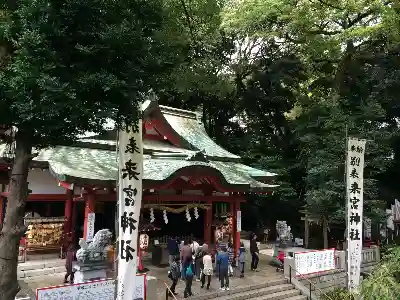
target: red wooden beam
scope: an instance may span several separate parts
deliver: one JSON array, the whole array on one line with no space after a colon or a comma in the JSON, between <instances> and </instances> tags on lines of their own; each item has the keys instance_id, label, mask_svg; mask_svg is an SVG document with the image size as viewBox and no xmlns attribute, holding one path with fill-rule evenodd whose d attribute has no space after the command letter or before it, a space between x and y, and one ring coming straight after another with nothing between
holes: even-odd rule
<instances>
[{"instance_id":1,"label":"red wooden beam","mask_svg":"<svg viewBox=\"0 0 400 300\"><path fill-rule=\"evenodd\" d=\"M243 197L236 197L238 196L233 197L229 196L214 196L192 195L143 195L143 200L147 202L203 202L232 202L236 199L241 202L245 202L245 198Z\"/></svg>"},{"instance_id":2,"label":"red wooden beam","mask_svg":"<svg viewBox=\"0 0 400 300\"><path fill-rule=\"evenodd\" d=\"M211 196L197 195L188 195L170 194L166 195L144 194L143 199L144 202L209 202L207 201L214 202L232 202L236 199L240 202L244 202L246 201L245 197L220 196L220 195ZM112 193L110 194L96 194L96 201L107 202L115 202L117 199L116 193ZM85 199L80 196L75 196L73 200L76 202L82 201Z\"/></svg>"},{"instance_id":3,"label":"red wooden beam","mask_svg":"<svg viewBox=\"0 0 400 300\"><path fill-rule=\"evenodd\" d=\"M29 194L27 200L28 201L42 201L46 202L51 201L64 201L67 199L67 195L65 194ZM2 192L1 194L0 192L0 196L7 197L8 197L8 192Z\"/></svg>"},{"instance_id":4,"label":"red wooden beam","mask_svg":"<svg viewBox=\"0 0 400 300\"><path fill-rule=\"evenodd\" d=\"M160 136L161 135L149 134L144 134L143 138L149 140L163 141L165 140L164 137Z\"/></svg>"}]
</instances>

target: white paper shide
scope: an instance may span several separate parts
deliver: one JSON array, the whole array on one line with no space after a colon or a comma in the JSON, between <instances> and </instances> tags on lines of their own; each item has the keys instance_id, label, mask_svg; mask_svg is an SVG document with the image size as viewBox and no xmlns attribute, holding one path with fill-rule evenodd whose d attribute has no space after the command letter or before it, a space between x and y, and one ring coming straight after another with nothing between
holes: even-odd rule
<instances>
[{"instance_id":1,"label":"white paper shide","mask_svg":"<svg viewBox=\"0 0 400 300\"><path fill-rule=\"evenodd\" d=\"M348 252L348 288L352 291L357 291L360 281L360 275L363 233L363 181L364 159L366 141L353 138L349 138L347 144L346 182L347 204L347 230Z\"/></svg>"},{"instance_id":2,"label":"white paper shide","mask_svg":"<svg viewBox=\"0 0 400 300\"><path fill-rule=\"evenodd\" d=\"M137 259L138 251L137 246L139 221L142 198L143 153L142 134L142 121L139 119L137 131L131 128L127 131L119 131L119 228L118 251L119 255L118 266L118 277L117 300L130 300L134 299L136 284Z\"/></svg>"}]
</instances>

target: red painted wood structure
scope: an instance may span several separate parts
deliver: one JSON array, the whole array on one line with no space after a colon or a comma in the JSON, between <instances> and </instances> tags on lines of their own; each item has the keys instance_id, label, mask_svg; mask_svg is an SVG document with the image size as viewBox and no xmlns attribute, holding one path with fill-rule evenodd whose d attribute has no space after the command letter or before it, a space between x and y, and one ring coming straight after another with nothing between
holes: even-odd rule
<instances>
[{"instance_id":1,"label":"red painted wood structure","mask_svg":"<svg viewBox=\"0 0 400 300\"><path fill-rule=\"evenodd\" d=\"M208 136L198 114L194 112L162 106L153 100L144 105L143 135L144 143L143 205L163 203L163 205L195 202L212 207L212 203L227 203L233 219L233 240L236 251L239 247L240 235L236 229L237 222L236 218L241 203L245 201L247 193L268 193L273 191L276 186L272 182L276 174L256 169L242 164L240 157L229 152L218 145ZM42 151L32 163L33 168L48 169L62 187L66 190L65 194L30 194L27 201L65 201L65 232L75 232L76 226L75 204L82 200L85 204L84 212L86 224L89 213L95 211L96 202L116 201L117 197L115 190L118 170L116 160L116 131L109 131L104 135L81 139L77 144L70 146L60 146ZM211 230L213 219L213 209L206 209L204 220L204 240L209 244L213 242ZM2 191L1 204L6 200L7 192ZM8 165L4 160L1 166L5 171ZM0 206L0 217L3 213L3 205ZM187 191L195 191L195 194L188 194ZM84 226L84 238L86 235L86 226ZM169 194L163 193L168 190Z\"/></svg>"}]
</instances>

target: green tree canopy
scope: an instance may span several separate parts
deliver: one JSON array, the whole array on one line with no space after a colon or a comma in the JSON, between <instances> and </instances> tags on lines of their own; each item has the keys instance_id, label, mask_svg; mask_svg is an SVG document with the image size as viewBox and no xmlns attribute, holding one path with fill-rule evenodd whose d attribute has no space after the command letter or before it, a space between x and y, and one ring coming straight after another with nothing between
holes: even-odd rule
<instances>
[{"instance_id":1,"label":"green tree canopy","mask_svg":"<svg viewBox=\"0 0 400 300\"><path fill-rule=\"evenodd\" d=\"M1 2L0 29L0 115L2 127L2 138L9 143L15 142L15 156L11 173L7 210L0 237L0 288L1 299L13 300L18 291L17 270L17 257L19 241L25 231L23 220L25 202L28 192L27 179L29 163L32 158L32 147L43 147L74 142L79 134L86 132L101 132L106 121L111 118L119 125L124 124L135 125L140 113L138 107L147 92L160 84L161 73L166 71L177 62L172 52L179 46L165 38L163 31L169 15L159 0L88 1L70 0L64 1L42 0L36 1L23 0L19 1L5 1ZM9 135L11 128L16 128L13 135Z\"/></svg>"},{"instance_id":2,"label":"green tree canopy","mask_svg":"<svg viewBox=\"0 0 400 300\"><path fill-rule=\"evenodd\" d=\"M260 126L269 120L276 127L271 131L264 132L263 140L271 142L260 155L268 156L271 148L282 149L282 143L278 144L276 139L280 134L279 129L284 123L288 138L284 143L289 151L279 151L279 155L263 161L282 161L280 173L290 175L285 181L290 183L298 198L309 213L331 221L344 222L344 163L346 127L348 135L368 139L365 174L365 215L379 220L383 215L384 204L381 200L388 200L394 195L388 191L389 187L382 189L382 184L387 185L383 178L396 162L393 158L393 146L398 139L398 106L395 99L398 89L398 73L390 63L397 65L398 49L395 41L398 35L398 7L390 1L360 0L350 1L322 1L259 0L255 1L231 1L224 7L222 27L230 34L257 43L259 49L273 49L297 59L302 67L303 76L291 85L280 79L281 87L289 90L291 94L283 94L278 98L279 112L274 112L274 118L267 117L267 112L274 106L269 102L274 97L272 93L261 94L252 93L250 97L242 97L246 109L259 106L260 101L265 106L258 115L252 115L251 123ZM250 72L242 80L247 84L252 82L252 74L260 71L258 65L251 62ZM264 69L270 77L280 73L269 67ZM280 190L288 190L284 184ZM258 82L257 88L264 83ZM255 148L253 143L248 149Z\"/></svg>"}]
</instances>

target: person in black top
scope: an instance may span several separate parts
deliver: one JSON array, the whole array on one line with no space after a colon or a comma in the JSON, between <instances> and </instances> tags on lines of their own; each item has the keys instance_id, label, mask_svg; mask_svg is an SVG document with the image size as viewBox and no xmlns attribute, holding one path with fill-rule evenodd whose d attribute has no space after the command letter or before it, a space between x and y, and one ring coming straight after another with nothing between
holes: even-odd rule
<instances>
[{"instance_id":1,"label":"person in black top","mask_svg":"<svg viewBox=\"0 0 400 300\"><path fill-rule=\"evenodd\" d=\"M169 266L171 267L174 261L174 259L177 255L179 258L179 242L177 238L178 237L171 237L168 239L167 250L168 248L169 260Z\"/></svg>"},{"instance_id":2,"label":"person in black top","mask_svg":"<svg viewBox=\"0 0 400 300\"><path fill-rule=\"evenodd\" d=\"M254 232L251 237L250 244L250 251L252 259L251 262L251 270L256 272L258 264L259 260L259 251L256 239L257 239L257 236Z\"/></svg>"}]
</instances>

